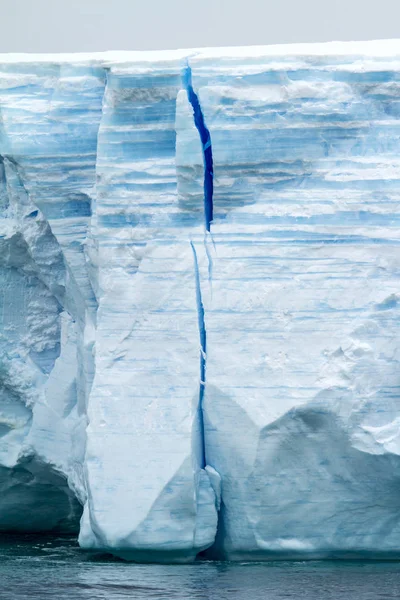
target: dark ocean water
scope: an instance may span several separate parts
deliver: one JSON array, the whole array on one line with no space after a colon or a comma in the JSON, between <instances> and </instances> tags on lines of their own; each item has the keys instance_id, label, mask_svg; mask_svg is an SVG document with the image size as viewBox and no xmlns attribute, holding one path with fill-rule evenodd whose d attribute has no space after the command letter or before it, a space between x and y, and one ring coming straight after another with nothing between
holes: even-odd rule
<instances>
[{"instance_id":1,"label":"dark ocean water","mask_svg":"<svg viewBox=\"0 0 400 600\"><path fill-rule=\"evenodd\" d=\"M0 600L28 599L115 600L130 598L152 600L167 599L192 600L268 600L283 599L324 600L337 599L360 600L400 598L400 562L344 562L334 561L255 563L198 562L192 565L140 565L113 560L109 557L95 557L80 551L74 540L62 538L4 537L0 538Z\"/></svg>"}]
</instances>

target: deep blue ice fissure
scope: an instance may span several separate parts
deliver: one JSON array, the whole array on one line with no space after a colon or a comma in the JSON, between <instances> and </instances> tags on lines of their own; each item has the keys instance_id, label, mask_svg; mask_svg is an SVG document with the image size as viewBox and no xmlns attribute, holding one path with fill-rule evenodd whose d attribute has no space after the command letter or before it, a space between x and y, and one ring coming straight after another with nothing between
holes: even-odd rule
<instances>
[{"instance_id":1,"label":"deep blue ice fissure","mask_svg":"<svg viewBox=\"0 0 400 600\"><path fill-rule=\"evenodd\" d=\"M202 300L200 281L200 276L197 255L193 242L190 242L193 253L196 291L196 297L200 343L200 378L199 401L199 417L200 425L201 447L202 467L206 466L205 436L204 433L203 406L203 401L206 377L206 356L207 338L205 322L204 308Z\"/></svg>"},{"instance_id":2,"label":"deep blue ice fissure","mask_svg":"<svg viewBox=\"0 0 400 600\"><path fill-rule=\"evenodd\" d=\"M199 134L202 146L204 166L204 211L206 231L210 232L211 223L213 219L213 158L212 151L211 136L205 122L199 99L192 86L192 73L191 68L188 63L183 73L183 81L187 92L188 100L192 106L194 118L194 122Z\"/></svg>"},{"instance_id":3,"label":"deep blue ice fissure","mask_svg":"<svg viewBox=\"0 0 400 600\"><path fill-rule=\"evenodd\" d=\"M199 134L202 147L204 170L204 215L206 232L210 232L213 215L213 162L211 138L210 132L206 126L204 117L198 96L193 89L192 80L192 71L188 62L183 72L183 81L187 94L188 100L192 107L193 111L194 123ZM196 284L196 294L200 343L201 348L200 353L200 380L199 403L199 411L201 442L202 466L206 466L206 457L203 412L203 401L206 379L206 332L204 308L202 300L199 269L196 251L193 243L191 243L194 259L194 264ZM206 250L209 261L209 277L211 277L212 262L206 245Z\"/></svg>"},{"instance_id":4,"label":"deep blue ice fissure","mask_svg":"<svg viewBox=\"0 0 400 600\"><path fill-rule=\"evenodd\" d=\"M8 200L6 190L6 183L7 185L6 178L4 162L4 158L0 153L0 209L3 209L7 208L8 204Z\"/></svg>"}]
</instances>

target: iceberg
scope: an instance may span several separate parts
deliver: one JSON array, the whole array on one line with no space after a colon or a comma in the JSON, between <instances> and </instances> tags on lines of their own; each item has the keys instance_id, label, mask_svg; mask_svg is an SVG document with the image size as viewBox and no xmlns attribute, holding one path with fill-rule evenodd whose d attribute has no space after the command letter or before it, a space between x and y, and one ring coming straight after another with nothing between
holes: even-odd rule
<instances>
[{"instance_id":1,"label":"iceberg","mask_svg":"<svg viewBox=\"0 0 400 600\"><path fill-rule=\"evenodd\" d=\"M145 52L114 52L68 55L0 55L0 531L54 531L79 533L80 547L139 562L190 562L200 555L211 559L260 560L305 558L400 557L400 519L397 500L400 487L400 379L400 253L400 41L386 41Z\"/></svg>"}]
</instances>

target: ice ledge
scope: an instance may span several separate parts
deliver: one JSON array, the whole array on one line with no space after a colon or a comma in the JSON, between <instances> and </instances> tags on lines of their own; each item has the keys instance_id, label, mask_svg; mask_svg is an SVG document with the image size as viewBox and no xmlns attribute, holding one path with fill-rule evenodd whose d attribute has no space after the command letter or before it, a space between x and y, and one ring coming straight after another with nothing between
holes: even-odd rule
<instances>
[{"instance_id":1,"label":"ice ledge","mask_svg":"<svg viewBox=\"0 0 400 600\"><path fill-rule=\"evenodd\" d=\"M304 57L311 56L356 56L379 57L400 56L400 39L388 39L386 40L356 41L338 41L319 43L305 43L251 46L198 48L187 49L144 51L113 51L82 53L6 53L0 54L0 63L30 63L35 62L60 64L65 63L85 63L103 65L118 63L147 62L177 60L185 58L189 56L201 59L216 58L246 58L290 56Z\"/></svg>"}]
</instances>

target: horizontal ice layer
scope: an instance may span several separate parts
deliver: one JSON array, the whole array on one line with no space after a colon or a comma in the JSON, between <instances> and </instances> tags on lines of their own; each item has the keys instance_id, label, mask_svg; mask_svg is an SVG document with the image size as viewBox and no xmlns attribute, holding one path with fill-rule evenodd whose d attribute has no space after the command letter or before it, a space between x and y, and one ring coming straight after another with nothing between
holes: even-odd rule
<instances>
[{"instance_id":1,"label":"horizontal ice layer","mask_svg":"<svg viewBox=\"0 0 400 600\"><path fill-rule=\"evenodd\" d=\"M400 537L397 501L399 481L398 340L399 149L400 41L80 55L0 57L0 265L2 314L0 352L0 529L59 529L77 527L78 501L85 506L80 535L81 546L109 551L132 560L187 561L212 544L209 556L239 560L304 557L399 556Z\"/></svg>"}]
</instances>

